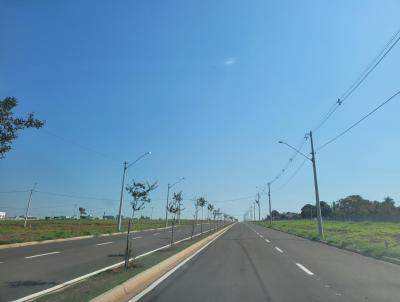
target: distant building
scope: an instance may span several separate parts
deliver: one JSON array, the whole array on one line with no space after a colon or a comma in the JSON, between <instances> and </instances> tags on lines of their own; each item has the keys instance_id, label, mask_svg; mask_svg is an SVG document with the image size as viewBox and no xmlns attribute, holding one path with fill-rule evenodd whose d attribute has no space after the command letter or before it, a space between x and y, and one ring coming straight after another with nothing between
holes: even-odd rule
<instances>
[{"instance_id":1,"label":"distant building","mask_svg":"<svg viewBox=\"0 0 400 302\"><path fill-rule=\"evenodd\" d=\"M114 216L110 215L104 215L103 218L105 220L112 220L116 219Z\"/></svg>"},{"instance_id":2,"label":"distant building","mask_svg":"<svg viewBox=\"0 0 400 302\"><path fill-rule=\"evenodd\" d=\"M0 219L5 219L6 217L6 212L0 212Z\"/></svg>"}]
</instances>

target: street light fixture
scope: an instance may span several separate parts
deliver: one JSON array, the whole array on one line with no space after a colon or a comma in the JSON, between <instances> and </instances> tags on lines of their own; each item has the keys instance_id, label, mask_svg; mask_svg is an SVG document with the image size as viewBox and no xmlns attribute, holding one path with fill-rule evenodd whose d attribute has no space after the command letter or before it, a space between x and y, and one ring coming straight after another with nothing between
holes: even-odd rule
<instances>
[{"instance_id":1,"label":"street light fixture","mask_svg":"<svg viewBox=\"0 0 400 302\"><path fill-rule=\"evenodd\" d=\"M170 189L177 184L186 179L184 178L186 177L183 177L181 178L171 185L172 184L168 184L167 197L166 202L166 206L165 223L165 227L169 226L168 225L168 213L169 197ZM180 213L180 208L179 211Z\"/></svg>"},{"instance_id":2,"label":"street light fixture","mask_svg":"<svg viewBox=\"0 0 400 302\"><path fill-rule=\"evenodd\" d=\"M312 131L311 130L308 134L310 138L311 148L311 158L307 156L294 147L285 142L281 141L278 143L283 144L296 151L296 152L312 162L313 167L314 183L315 193L316 203L317 213L318 227L319 237L323 239L324 238L323 225L319 196L319 192L318 185L316 168L315 153L313 143Z\"/></svg>"},{"instance_id":3,"label":"street light fixture","mask_svg":"<svg viewBox=\"0 0 400 302\"><path fill-rule=\"evenodd\" d=\"M148 151L137 158L136 160L129 164L125 161L123 164L123 171L122 184L121 188L120 201L118 217L118 232L122 231L121 230L121 226L122 222L121 213L122 209L123 197L124 187L125 177L127 169L140 160L146 156L153 154L149 151Z\"/></svg>"}]
</instances>

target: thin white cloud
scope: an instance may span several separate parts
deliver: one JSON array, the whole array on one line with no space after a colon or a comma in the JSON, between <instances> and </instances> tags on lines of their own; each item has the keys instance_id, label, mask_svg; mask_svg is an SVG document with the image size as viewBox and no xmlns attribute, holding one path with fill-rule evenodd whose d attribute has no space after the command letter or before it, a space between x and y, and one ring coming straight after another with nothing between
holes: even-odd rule
<instances>
[{"instance_id":1,"label":"thin white cloud","mask_svg":"<svg viewBox=\"0 0 400 302\"><path fill-rule=\"evenodd\" d=\"M235 59L237 58L231 57L227 58L223 61L223 64L228 66L233 65L235 64L237 60Z\"/></svg>"}]
</instances>

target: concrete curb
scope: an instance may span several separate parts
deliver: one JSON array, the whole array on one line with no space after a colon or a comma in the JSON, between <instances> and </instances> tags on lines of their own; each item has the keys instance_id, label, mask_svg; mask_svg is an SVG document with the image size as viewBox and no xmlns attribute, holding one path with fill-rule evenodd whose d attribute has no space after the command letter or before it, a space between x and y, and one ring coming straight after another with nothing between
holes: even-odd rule
<instances>
[{"instance_id":1,"label":"concrete curb","mask_svg":"<svg viewBox=\"0 0 400 302\"><path fill-rule=\"evenodd\" d=\"M400 265L400 259L396 258L389 257L385 256L382 256L382 259L389 262L399 265Z\"/></svg>"},{"instance_id":2,"label":"concrete curb","mask_svg":"<svg viewBox=\"0 0 400 302\"><path fill-rule=\"evenodd\" d=\"M103 237L119 235L125 234L128 232L117 232L113 233L109 233L96 235L88 235L75 237L65 238L47 240L39 241L34 241L17 243L7 244L0 245L0 250L3 249L22 247L36 245L51 243L77 240L93 238L98 237ZM132 233L160 230L172 228L170 226L166 228L164 227L160 228L146 229L135 231Z\"/></svg>"},{"instance_id":3,"label":"concrete curb","mask_svg":"<svg viewBox=\"0 0 400 302\"><path fill-rule=\"evenodd\" d=\"M154 282L199 250L218 237L234 225L235 224L231 224L209 236L197 242L174 255L166 259L154 266L135 276L114 288L91 300L91 302L111 302L128 301L137 295L148 287Z\"/></svg>"}]
</instances>

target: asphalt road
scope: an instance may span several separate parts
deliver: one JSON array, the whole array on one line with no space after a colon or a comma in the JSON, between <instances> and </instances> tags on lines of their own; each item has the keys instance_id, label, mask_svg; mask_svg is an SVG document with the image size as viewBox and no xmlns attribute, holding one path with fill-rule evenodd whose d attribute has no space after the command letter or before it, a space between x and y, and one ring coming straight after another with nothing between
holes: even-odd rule
<instances>
[{"instance_id":1,"label":"asphalt road","mask_svg":"<svg viewBox=\"0 0 400 302\"><path fill-rule=\"evenodd\" d=\"M114 264L123 261L126 242L126 235L113 235L109 236L52 243L0 250L0 302L14 300L51 287ZM135 255L139 255L169 244L170 238L170 229L136 232L132 235ZM190 236L193 227L190 225L176 227L174 237L176 241ZM203 231L208 230L209 224L203 224ZM199 224L195 230L195 234L200 232Z\"/></svg>"},{"instance_id":2,"label":"asphalt road","mask_svg":"<svg viewBox=\"0 0 400 302\"><path fill-rule=\"evenodd\" d=\"M400 266L374 259L319 243L251 224L238 223L139 300L143 302L148 301L189 301L193 302L212 301L275 301L279 302L344 301L368 301L381 302L400 301Z\"/></svg>"}]
</instances>

